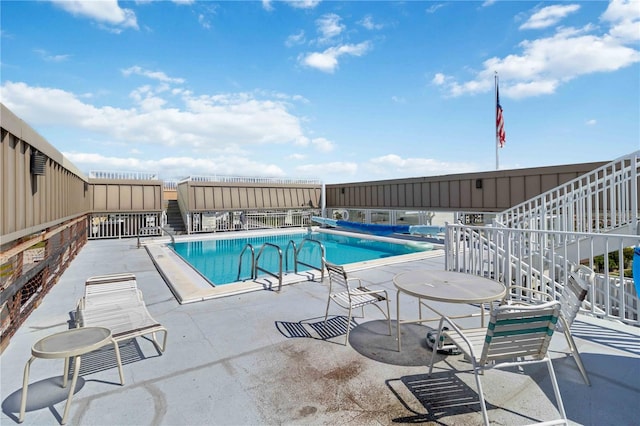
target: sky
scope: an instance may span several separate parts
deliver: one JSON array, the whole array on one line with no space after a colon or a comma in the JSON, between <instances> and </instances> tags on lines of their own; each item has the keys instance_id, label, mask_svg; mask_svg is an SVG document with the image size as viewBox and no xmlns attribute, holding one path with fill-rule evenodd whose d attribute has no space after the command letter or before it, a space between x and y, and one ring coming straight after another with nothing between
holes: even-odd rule
<instances>
[{"instance_id":1,"label":"sky","mask_svg":"<svg viewBox=\"0 0 640 426\"><path fill-rule=\"evenodd\" d=\"M0 6L0 100L87 175L91 171L155 172L163 179L179 179L188 176L226 176L316 179L329 184L615 160L640 149L640 0L531 2L527 1L220 1L1 1ZM496 149L496 80L507 140L503 148Z\"/></svg>"}]
</instances>

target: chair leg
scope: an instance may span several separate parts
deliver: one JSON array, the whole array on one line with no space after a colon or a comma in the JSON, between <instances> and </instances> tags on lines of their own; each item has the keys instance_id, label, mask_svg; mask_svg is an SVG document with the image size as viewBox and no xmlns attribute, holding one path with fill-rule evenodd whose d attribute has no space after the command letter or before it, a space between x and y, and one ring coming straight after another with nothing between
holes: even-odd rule
<instances>
[{"instance_id":1,"label":"chair leg","mask_svg":"<svg viewBox=\"0 0 640 426\"><path fill-rule=\"evenodd\" d=\"M484 396L483 389L481 383L480 376L484 371L483 369L478 367L479 366L474 365L474 374L478 390L478 394L482 411L484 425L489 426L489 420L485 401Z\"/></svg>"},{"instance_id":2,"label":"chair leg","mask_svg":"<svg viewBox=\"0 0 640 426\"><path fill-rule=\"evenodd\" d=\"M329 296L327 303L325 314L324 324L326 327L326 322L328 317L328 313L331 299Z\"/></svg>"},{"instance_id":3,"label":"chair leg","mask_svg":"<svg viewBox=\"0 0 640 426\"><path fill-rule=\"evenodd\" d=\"M547 355L546 361L551 379L554 392L559 412L563 420L568 424L568 420L566 414L563 404L557 381L551 360Z\"/></svg>"},{"instance_id":4,"label":"chair leg","mask_svg":"<svg viewBox=\"0 0 640 426\"><path fill-rule=\"evenodd\" d=\"M434 363L435 359L435 355L437 352L437 341L438 343L443 329L444 317L442 317L438 325L438 331L434 347L432 348L432 352L428 376L431 376Z\"/></svg>"},{"instance_id":5,"label":"chair leg","mask_svg":"<svg viewBox=\"0 0 640 426\"><path fill-rule=\"evenodd\" d=\"M352 309L353 308L349 307L348 319L347 324L347 329L346 333L345 346L347 346L349 338L350 329L352 314Z\"/></svg>"},{"instance_id":6,"label":"chair leg","mask_svg":"<svg viewBox=\"0 0 640 426\"><path fill-rule=\"evenodd\" d=\"M389 305L389 301L387 297L386 301L387 309L387 320L388 324L389 336L391 336L392 335L391 326L390 310Z\"/></svg>"},{"instance_id":7,"label":"chair leg","mask_svg":"<svg viewBox=\"0 0 640 426\"><path fill-rule=\"evenodd\" d=\"M592 386L589 379L585 368L582 362L581 357L576 344L566 323L564 325L564 334L569 345L571 352L572 350L573 357L581 373L585 382L588 386Z\"/></svg>"}]
</instances>

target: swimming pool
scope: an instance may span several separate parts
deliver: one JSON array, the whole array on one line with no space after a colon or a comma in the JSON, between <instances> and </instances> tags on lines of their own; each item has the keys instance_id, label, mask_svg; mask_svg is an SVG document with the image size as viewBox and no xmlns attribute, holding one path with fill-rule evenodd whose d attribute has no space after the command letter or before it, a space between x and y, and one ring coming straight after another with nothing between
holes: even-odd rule
<instances>
[{"instance_id":1,"label":"swimming pool","mask_svg":"<svg viewBox=\"0 0 640 426\"><path fill-rule=\"evenodd\" d=\"M283 256L283 273L292 272L294 267L293 255L294 249L293 242L298 253L298 260L316 267L321 268L321 250L317 243L302 243L306 238L318 241L324 246L326 259L330 262L340 264L348 264L432 250L433 244L409 242L405 244L400 244L376 239L322 232L293 232L285 234L252 236L230 239L215 239L179 242L171 244L174 251L210 282L217 286L237 282L239 269L240 255L248 244L252 245L257 256L262 246L267 242L279 246ZM278 251L274 249L265 249L261 255L259 264L261 268L274 272L278 271L279 258ZM250 250L245 250L242 256L242 268L240 272L240 281L251 278L251 258ZM297 271L303 271L310 268L300 264Z\"/></svg>"}]
</instances>

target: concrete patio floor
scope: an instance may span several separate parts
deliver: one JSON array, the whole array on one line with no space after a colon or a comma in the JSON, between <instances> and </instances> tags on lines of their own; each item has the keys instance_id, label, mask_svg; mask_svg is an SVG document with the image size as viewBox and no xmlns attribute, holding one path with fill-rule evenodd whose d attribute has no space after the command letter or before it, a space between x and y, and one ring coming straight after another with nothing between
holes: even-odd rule
<instances>
[{"instance_id":1,"label":"concrete patio floor","mask_svg":"<svg viewBox=\"0 0 640 426\"><path fill-rule=\"evenodd\" d=\"M113 350L108 347L84 356L68 423L82 425L313 425L324 424L383 425L407 423L450 425L482 424L474 377L462 357L439 355L433 376L427 377L430 354L424 338L429 325L402 325L403 351L396 352L395 320L389 337L382 314L370 306L351 333L348 346L344 346L344 334L334 333L322 325L328 290L326 282L307 282L285 285L280 292L263 290L183 305L179 305L145 250L137 248L135 239L121 240L89 241L42 302L12 338L1 358L1 425L17 424L24 366L30 355L30 347L40 338L69 328L87 276L122 272L135 273L150 313L169 330L166 353L159 354L149 339L139 338L121 345L125 377L125 386L120 386ZM640 418L640 329L580 315L572 328L593 386L585 385L561 333L554 335L551 352L567 414L572 424L597 425L637 425ZM519 370L489 371L482 378L490 418L493 424L516 425L557 418L551 382L543 365ZM25 425L48 425L60 422L68 390L60 388L63 361L39 359L32 363ZM372 268L351 273L390 292L392 319L396 318L396 292L391 279L397 273L415 268L443 269L443 256L428 259ZM403 319L417 315L417 301L405 295L401 297ZM439 304L440 309L452 313L477 311L477 307ZM344 312L333 305L330 311L330 323L344 326Z\"/></svg>"}]
</instances>

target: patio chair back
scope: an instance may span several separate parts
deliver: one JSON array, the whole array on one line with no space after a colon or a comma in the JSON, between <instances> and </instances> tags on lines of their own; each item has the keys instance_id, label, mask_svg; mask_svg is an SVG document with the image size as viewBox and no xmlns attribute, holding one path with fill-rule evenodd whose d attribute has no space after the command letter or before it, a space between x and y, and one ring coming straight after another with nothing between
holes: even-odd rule
<instances>
[{"instance_id":1,"label":"patio chair back","mask_svg":"<svg viewBox=\"0 0 640 426\"><path fill-rule=\"evenodd\" d=\"M561 311L564 321L559 322L557 329L564 333L564 322L570 327L577 315L587 295L589 287L588 279L590 282L595 274L592 270L584 266L580 266L577 271L571 272L560 296L561 307ZM587 280L582 278L581 274L586 276Z\"/></svg>"},{"instance_id":2,"label":"patio chair back","mask_svg":"<svg viewBox=\"0 0 640 426\"><path fill-rule=\"evenodd\" d=\"M509 305L499 306L492 312L485 338L485 342L479 361L480 366L492 361L503 360L529 356L535 359L541 359L545 357L548 347L557 324L561 306L559 302L555 301L539 305L517 306Z\"/></svg>"}]
</instances>

